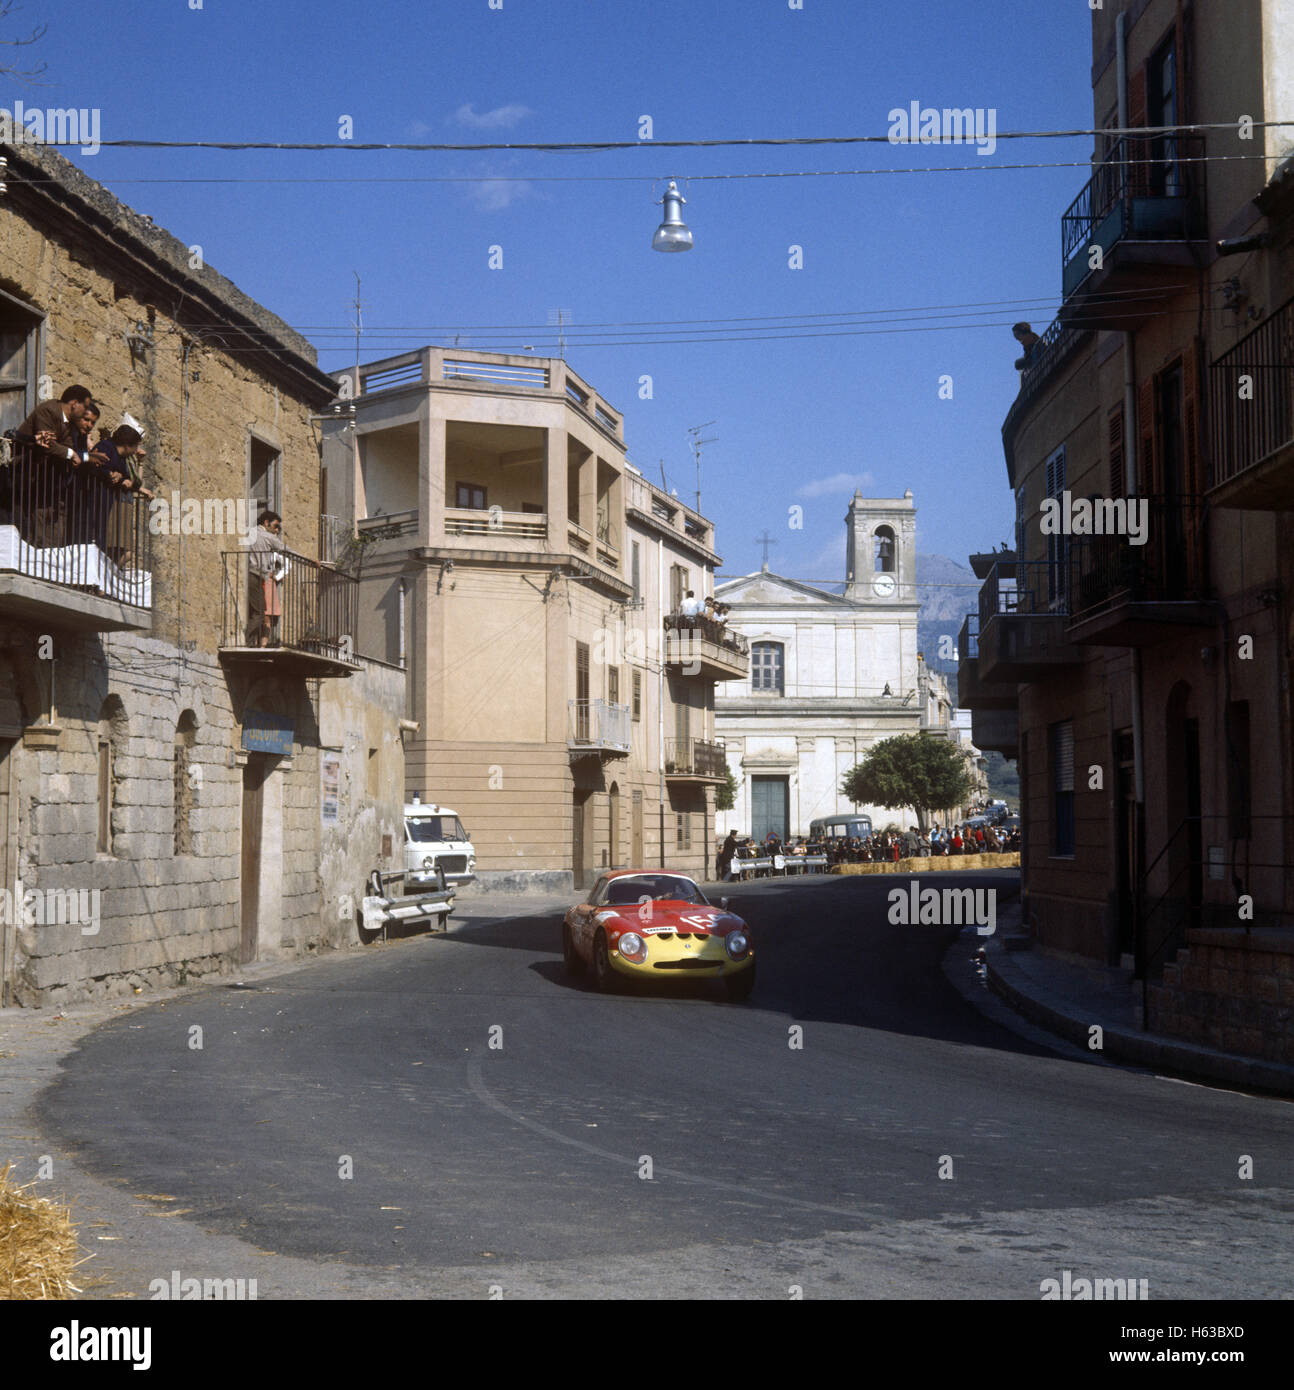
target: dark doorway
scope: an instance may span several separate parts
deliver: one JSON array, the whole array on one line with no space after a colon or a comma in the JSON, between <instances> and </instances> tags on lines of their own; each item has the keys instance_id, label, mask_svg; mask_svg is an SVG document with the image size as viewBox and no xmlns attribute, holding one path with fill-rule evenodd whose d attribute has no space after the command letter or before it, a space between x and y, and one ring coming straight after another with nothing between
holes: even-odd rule
<instances>
[{"instance_id":1,"label":"dark doorway","mask_svg":"<svg viewBox=\"0 0 1294 1390\"><path fill-rule=\"evenodd\" d=\"M249 752L243 773L242 818L240 963L256 961L259 943L258 937L264 806L264 784L272 763L269 755Z\"/></svg>"},{"instance_id":2,"label":"dark doorway","mask_svg":"<svg viewBox=\"0 0 1294 1390\"><path fill-rule=\"evenodd\" d=\"M591 796L590 792L577 789L573 793L572 818L572 865L574 888L582 890L589 886L590 868L588 861L591 837L588 833L587 819Z\"/></svg>"}]
</instances>

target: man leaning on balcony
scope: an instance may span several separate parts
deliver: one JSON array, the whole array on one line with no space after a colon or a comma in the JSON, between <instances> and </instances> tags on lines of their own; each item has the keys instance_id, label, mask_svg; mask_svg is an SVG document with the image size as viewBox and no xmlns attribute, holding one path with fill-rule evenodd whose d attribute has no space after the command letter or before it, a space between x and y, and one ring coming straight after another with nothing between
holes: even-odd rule
<instances>
[{"instance_id":1,"label":"man leaning on balcony","mask_svg":"<svg viewBox=\"0 0 1294 1390\"><path fill-rule=\"evenodd\" d=\"M258 525L248 546L248 645L265 647L278 642L277 626L282 612L279 585L287 569L286 547L281 537L282 518L275 512L266 509L259 517Z\"/></svg>"},{"instance_id":2,"label":"man leaning on balcony","mask_svg":"<svg viewBox=\"0 0 1294 1390\"><path fill-rule=\"evenodd\" d=\"M72 458L72 442L81 420L91 403L91 391L80 384L67 387L59 401L42 401L14 433L14 441L22 450L15 459L11 478L12 494L10 506L12 522L29 543L41 547L62 545L63 462Z\"/></svg>"}]
</instances>

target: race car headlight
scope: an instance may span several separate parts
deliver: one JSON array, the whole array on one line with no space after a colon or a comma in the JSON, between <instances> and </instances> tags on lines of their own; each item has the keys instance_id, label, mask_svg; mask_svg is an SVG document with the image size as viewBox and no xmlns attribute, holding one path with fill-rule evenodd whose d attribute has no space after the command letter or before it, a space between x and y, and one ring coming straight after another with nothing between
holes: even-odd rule
<instances>
[{"instance_id":1,"label":"race car headlight","mask_svg":"<svg viewBox=\"0 0 1294 1390\"><path fill-rule=\"evenodd\" d=\"M749 940L744 932L737 930L728 934L725 938L725 946L730 957L734 959L740 959L747 955L749 948Z\"/></svg>"},{"instance_id":2,"label":"race car headlight","mask_svg":"<svg viewBox=\"0 0 1294 1390\"><path fill-rule=\"evenodd\" d=\"M433 857L427 855L422 862L422 869L429 872L435 868L435 861Z\"/></svg>"},{"instance_id":3,"label":"race car headlight","mask_svg":"<svg viewBox=\"0 0 1294 1390\"><path fill-rule=\"evenodd\" d=\"M634 932L627 932L620 937L618 943L618 949L622 957L634 963L643 963L647 957L647 945L643 937Z\"/></svg>"}]
</instances>

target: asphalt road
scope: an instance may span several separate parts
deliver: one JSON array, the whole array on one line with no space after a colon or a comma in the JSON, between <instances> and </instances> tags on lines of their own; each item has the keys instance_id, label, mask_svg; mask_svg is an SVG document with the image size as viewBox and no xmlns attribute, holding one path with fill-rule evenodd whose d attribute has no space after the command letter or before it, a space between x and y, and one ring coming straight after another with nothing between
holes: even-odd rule
<instances>
[{"instance_id":1,"label":"asphalt road","mask_svg":"<svg viewBox=\"0 0 1294 1390\"><path fill-rule=\"evenodd\" d=\"M952 943L969 958L976 939L952 927L889 925L884 880L865 877L736 886L732 906L752 924L760 975L752 1000L738 1006L690 980L663 993L602 995L564 977L558 917L529 917L410 940L363 957L320 961L251 989L212 987L106 1025L87 1036L39 1105L39 1119L92 1174L177 1200L182 1220L327 1269L347 1268L348 1295L507 1292L536 1295L705 1294L1039 1298L1040 1281L1061 1274L1150 1280L1151 1298L1281 1298L1294 1290L1294 1108L1285 1102L1189 1085L1056 1052L990 1022L947 983L939 964ZM941 878L1013 890L1014 874Z\"/></svg>"}]
</instances>

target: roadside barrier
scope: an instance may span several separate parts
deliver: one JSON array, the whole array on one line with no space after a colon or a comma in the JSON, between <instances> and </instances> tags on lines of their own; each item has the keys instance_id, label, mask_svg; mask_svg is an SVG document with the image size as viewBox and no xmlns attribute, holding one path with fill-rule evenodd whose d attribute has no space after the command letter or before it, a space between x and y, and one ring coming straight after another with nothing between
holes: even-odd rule
<instances>
[{"instance_id":1,"label":"roadside barrier","mask_svg":"<svg viewBox=\"0 0 1294 1390\"><path fill-rule=\"evenodd\" d=\"M1018 851L1011 853L989 853L970 855L955 855L925 858L917 857L900 859L896 862L844 863L832 867L828 872L838 875L883 874L897 873L909 875L930 872L964 871L976 869L1003 868L1020 868L1020 855Z\"/></svg>"}]
</instances>

